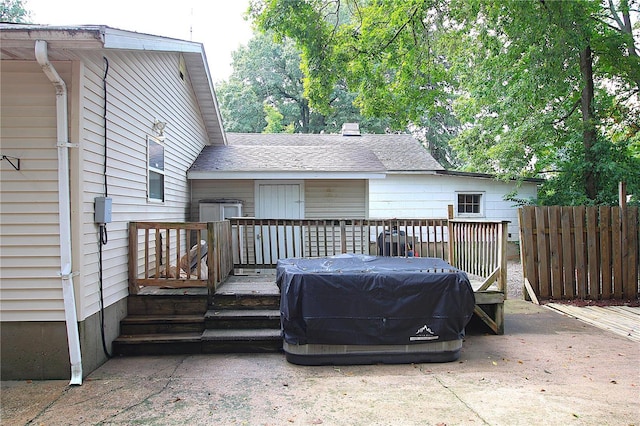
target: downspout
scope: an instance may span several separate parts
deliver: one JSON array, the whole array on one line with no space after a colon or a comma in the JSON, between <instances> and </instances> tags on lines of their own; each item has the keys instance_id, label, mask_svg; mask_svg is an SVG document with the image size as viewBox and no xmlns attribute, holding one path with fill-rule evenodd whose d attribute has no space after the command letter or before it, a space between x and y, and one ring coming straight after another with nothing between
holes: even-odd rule
<instances>
[{"instance_id":1,"label":"downspout","mask_svg":"<svg viewBox=\"0 0 640 426\"><path fill-rule=\"evenodd\" d=\"M69 173L69 157L68 150L70 146L68 139L67 87L65 83L48 59L47 42L43 40L35 40L35 56L44 73L54 86L56 94L57 142L58 164L58 192L60 248L61 269L60 273L62 285L68 343L71 367L71 385L82 385L82 369L80 345L73 281L71 242L70 196Z\"/></svg>"}]
</instances>

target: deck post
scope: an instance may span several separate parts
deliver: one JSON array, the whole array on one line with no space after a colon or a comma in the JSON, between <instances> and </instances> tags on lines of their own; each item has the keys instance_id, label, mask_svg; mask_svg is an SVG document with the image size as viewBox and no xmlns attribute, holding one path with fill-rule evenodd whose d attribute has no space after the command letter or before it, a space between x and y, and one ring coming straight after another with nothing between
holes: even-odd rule
<instances>
[{"instance_id":1,"label":"deck post","mask_svg":"<svg viewBox=\"0 0 640 426\"><path fill-rule=\"evenodd\" d=\"M137 240L138 233L137 222L130 222L128 232L129 244L128 275L129 293L134 295L138 293L139 288L138 287L137 281L138 257L137 258L138 238Z\"/></svg>"},{"instance_id":2,"label":"deck post","mask_svg":"<svg viewBox=\"0 0 640 426\"><path fill-rule=\"evenodd\" d=\"M507 259L508 237L508 227L509 221L502 221L500 229L498 234L499 240L500 269L500 273L498 283L498 288L504 295L505 301L507 298Z\"/></svg>"},{"instance_id":3,"label":"deck post","mask_svg":"<svg viewBox=\"0 0 640 426\"><path fill-rule=\"evenodd\" d=\"M208 268L207 283L209 303L211 304L213 295L215 292L215 288L217 277L217 265L215 262L214 252L215 248L214 243L214 222L207 222L207 232L206 236L207 246L207 262Z\"/></svg>"}]
</instances>

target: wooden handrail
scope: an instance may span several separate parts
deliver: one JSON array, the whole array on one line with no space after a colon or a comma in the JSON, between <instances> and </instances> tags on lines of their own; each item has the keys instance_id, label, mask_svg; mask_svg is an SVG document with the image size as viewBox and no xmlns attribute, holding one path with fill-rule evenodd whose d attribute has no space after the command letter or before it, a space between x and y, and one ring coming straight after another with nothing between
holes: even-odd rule
<instances>
[{"instance_id":1,"label":"wooden handrail","mask_svg":"<svg viewBox=\"0 0 640 426\"><path fill-rule=\"evenodd\" d=\"M228 221L207 223L191 222L129 222L129 294L137 294L141 286L192 287L206 287L212 292L234 268L230 255L231 248L230 225ZM206 263L201 261L206 257Z\"/></svg>"}]
</instances>

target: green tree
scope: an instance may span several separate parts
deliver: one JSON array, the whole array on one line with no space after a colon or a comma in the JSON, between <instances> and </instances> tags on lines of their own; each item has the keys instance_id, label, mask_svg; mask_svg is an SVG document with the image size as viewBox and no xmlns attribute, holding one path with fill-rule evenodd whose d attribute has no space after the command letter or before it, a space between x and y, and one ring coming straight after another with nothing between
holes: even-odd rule
<instances>
[{"instance_id":1,"label":"green tree","mask_svg":"<svg viewBox=\"0 0 640 426\"><path fill-rule=\"evenodd\" d=\"M367 114L393 117L396 126L421 124L453 113L460 126L451 143L466 169L495 173L508 177L532 176L545 172L566 202L607 202L614 177L610 170L625 170L629 181L635 181L638 173L632 147L639 123L638 113L625 119L622 131L613 131L611 119L638 101L640 70L631 16L637 9L637 0L516 1L512 0L337 0L273 0L253 2L252 14L258 26L295 39L301 45L305 90L313 106L321 109L327 105L332 88L338 78L345 78L351 91L358 93L356 104ZM624 140L613 141L613 134L629 136ZM573 185L556 185L562 180Z\"/></svg>"},{"instance_id":2,"label":"green tree","mask_svg":"<svg viewBox=\"0 0 640 426\"><path fill-rule=\"evenodd\" d=\"M31 15L31 12L27 10L25 4L23 0L1 0L0 5L0 22L24 23L28 23Z\"/></svg>"},{"instance_id":3,"label":"green tree","mask_svg":"<svg viewBox=\"0 0 640 426\"><path fill-rule=\"evenodd\" d=\"M384 132L388 126L385 120L363 117L353 104L355 96L346 90L346 86L339 81L332 90L330 106L323 114L311 108L303 90L303 75L300 69L300 52L290 39L275 40L273 34L264 34L258 33L244 46L233 53L232 74L228 81L223 81L217 85L216 90L226 130L232 132L260 132L266 125L263 109L264 102L271 105L283 115L282 122L301 133L338 132L344 122L359 122L363 131L374 133Z\"/></svg>"}]
</instances>

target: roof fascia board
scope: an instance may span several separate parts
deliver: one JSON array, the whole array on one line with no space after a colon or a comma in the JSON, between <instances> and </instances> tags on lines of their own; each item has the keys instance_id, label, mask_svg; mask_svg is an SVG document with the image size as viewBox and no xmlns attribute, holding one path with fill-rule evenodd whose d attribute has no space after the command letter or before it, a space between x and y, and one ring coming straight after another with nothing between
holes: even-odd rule
<instances>
[{"instance_id":1,"label":"roof fascia board","mask_svg":"<svg viewBox=\"0 0 640 426\"><path fill-rule=\"evenodd\" d=\"M168 51L188 53L202 53L203 49L201 43L169 38L122 30L106 27L104 30L104 47L108 49L140 50L145 51Z\"/></svg>"},{"instance_id":2,"label":"roof fascia board","mask_svg":"<svg viewBox=\"0 0 640 426\"><path fill-rule=\"evenodd\" d=\"M68 27L49 27L45 28L24 26L19 26L15 27L2 27L0 34L0 40L4 48L17 47L24 47L24 42L28 41L43 40L47 41L49 48L82 49L91 49L102 48L104 44L104 27L100 26L95 26L78 28Z\"/></svg>"},{"instance_id":3,"label":"roof fascia board","mask_svg":"<svg viewBox=\"0 0 640 426\"><path fill-rule=\"evenodd\" d=\"M446 170L439 170L434 173L438 175L457 177L478 178L482 179L499 180L496 176L490 174L469 172L456 171ZM524 182L540 184L545 182L545 179L537 178L523 178L522 181ZM511 177L510 181L516 181L517 179Z\"/></svg>"}]
</instances>

